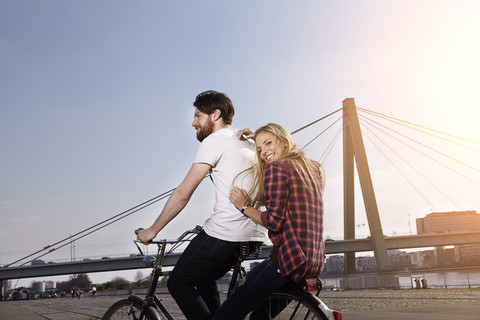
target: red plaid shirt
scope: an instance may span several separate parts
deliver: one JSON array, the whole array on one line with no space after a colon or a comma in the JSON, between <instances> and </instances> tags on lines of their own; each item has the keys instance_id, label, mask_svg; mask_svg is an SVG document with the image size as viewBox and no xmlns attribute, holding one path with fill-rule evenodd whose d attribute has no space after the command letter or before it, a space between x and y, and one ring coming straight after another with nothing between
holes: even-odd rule
<instances>
[{"instance_id":1,"label":"red plaid shirt","mask_svg":"<svg viewBox=\"0 0 480 320\"><path fill-rule=\"evenodd\" d=\"M323 204L322 193L318 196L314 188L309 192L292 165L286 160L279 160L267 165L264 178L265 190L266 211L261 214L262 223L268 230L269 237L273 244L273 249L270 257L275 265L279 267L282 276L290 275L298 283L302 278L317 277L322 272L325 255L323 236ZM321 175L319 171L315 176L320 186L322 186ZM306 181L310 181L307 176Z\"/></svg>"}]
</instances>

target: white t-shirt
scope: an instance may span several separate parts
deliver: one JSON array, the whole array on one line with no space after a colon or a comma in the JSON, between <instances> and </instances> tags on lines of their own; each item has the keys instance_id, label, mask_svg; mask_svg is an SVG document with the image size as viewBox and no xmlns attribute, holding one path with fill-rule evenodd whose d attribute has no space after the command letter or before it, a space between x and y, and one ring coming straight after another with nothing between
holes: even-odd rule
<instances>
[{"instance_id":1,"label":"white t-shirt","mask_svg":"<svg viewBox=\"0 0 480 320\"><path fill-rule=\"evenodd\" d=\"M251 173L240 175L236 180L235 179L239 173L251 167L255 158L254 144L249 141L241 141L234 130L230 128L224 128L213 133L203 140L195 156L194 163L205 163L211 165L211 179L214 185L215 193L215 202L212 215L204 222L204 229L207 234L211 236L222 240L235 242L244 241L266 241L266 229L262 226L258 225L244 215L230 202L229 197L232 186L232 182L235 180L235 186L249 191L253 183L253 178Z\"/></svg>"}]
</instances>

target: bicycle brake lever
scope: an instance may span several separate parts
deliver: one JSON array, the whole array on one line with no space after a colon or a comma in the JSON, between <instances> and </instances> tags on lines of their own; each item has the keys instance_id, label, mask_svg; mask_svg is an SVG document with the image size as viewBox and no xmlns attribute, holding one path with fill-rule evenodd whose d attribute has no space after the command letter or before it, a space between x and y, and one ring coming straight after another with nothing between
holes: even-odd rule
<instances>
[{"instance_id":1,"label":"bicycle brake lever","mask_svg":"<svg viewBox=\"0 0 480 320\"><path fill-rule=\"evenodd\" d=\"M134 244L135 244L139 251L142 256L145 256L143 252L138 244L138 241L137 240L133 240Z\"/></svg>"}]
</instances>

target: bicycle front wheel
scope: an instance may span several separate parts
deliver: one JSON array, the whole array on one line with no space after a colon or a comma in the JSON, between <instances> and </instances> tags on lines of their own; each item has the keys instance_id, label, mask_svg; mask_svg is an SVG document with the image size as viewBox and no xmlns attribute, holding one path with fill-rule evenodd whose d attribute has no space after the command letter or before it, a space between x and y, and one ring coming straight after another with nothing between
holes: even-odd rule
<instances>
[{"instance_id":1,"label":"bicycle front wheel","mask_svg":"<svg viewBox=\"0 0 480 320\"><path fill-rule=\"evenodd\" d=\"M266 299L264 303L252 312L249 319L263 320L270 319L282 320L283 319L315 319L328 320L327 316L322 311L319 306L319 302L316 297L309 293L301 290L279 289L278 291L273 293L270 297Z\"/></svg>"},{"instance_id":2,"label":"bicycle front wheel","mask_svg":"<svg viewBox=\"0 0 480 320\"><path fill-rule=\"evenodd\" d=\"M159 319L159 318L154 308L150 306L144 308L140 302L128 299L124 299L115 303L107 310L102 319L103 320L155 320Z\"/></svg>"}]
</instances>

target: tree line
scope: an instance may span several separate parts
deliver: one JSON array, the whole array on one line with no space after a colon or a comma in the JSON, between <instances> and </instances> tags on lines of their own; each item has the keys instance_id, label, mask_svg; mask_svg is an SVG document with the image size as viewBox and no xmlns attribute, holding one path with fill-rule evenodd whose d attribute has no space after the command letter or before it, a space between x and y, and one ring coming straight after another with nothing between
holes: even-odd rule
<instances>
[{"instance_id":1,"label":"tree line","mask_svg":"<svg viewBox=\"0 0 480 320\"><path fill-rule=\"evenodd\" d=\"M149 276L145 278L140 270L136 275L134 282L131 282L119 276L115 276L112 280L99 284L95 284L97 291L122 290L133 288L138 288L147 287L149 282ZM87 292L91 290L93 284L88 275L89 274L77 274L70 276L69 280L61 282L57 282L57 291L62 292L69 292L74 288L79 288L82 292ZM166 286L167 277L163 277L159 283L158 287Z\"/></svg>"}]
</instances>

